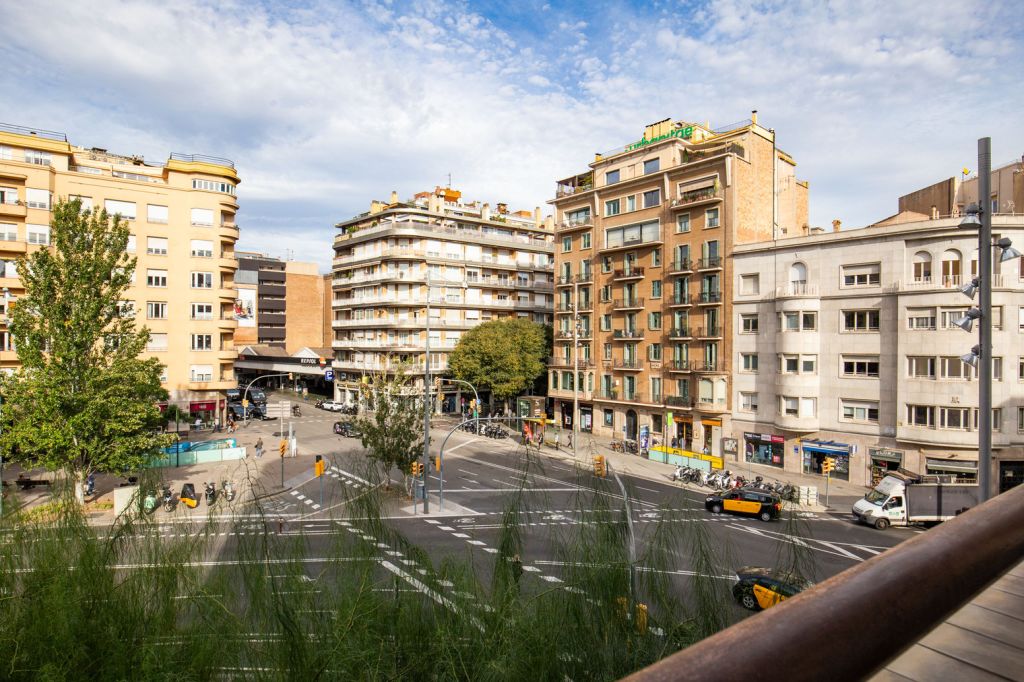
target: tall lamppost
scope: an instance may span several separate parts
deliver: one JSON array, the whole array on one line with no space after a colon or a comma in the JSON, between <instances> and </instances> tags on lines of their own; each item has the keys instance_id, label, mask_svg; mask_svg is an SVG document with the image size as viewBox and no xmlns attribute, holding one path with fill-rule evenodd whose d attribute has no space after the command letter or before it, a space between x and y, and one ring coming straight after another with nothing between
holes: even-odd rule
<instances>
[{"instance_id":1,"label":"tall lamppost","mask_svg":"<svg viewBox=\"0 0 1024 682\"><path fill-rule=\"evenodd\" d=\"M972 330L974 321L978 319L979 343L960 359L977 368L979 383L979 458L978 462L979 472L980 502L989 499L991 492L992 406L992 264L993 246L1001 248L1000 262L1004 262L1020 256L1020 252L1013 248L1010 239L1003 237L994 245L992 239L991 175L991 139L987 137L978 140L978 203L967 207L967 215L958 226L963 229L978 230L978 275L959 290L973 300L976 293L980 291L979 306L970 308L965 316L954 321L957 326L968 332Z\"/></svg>"},{"instance_id":2,"label":"tall lamppost","mask_svg":"<svg viewBox=\"0 0 1024 682\"><path fill-rule=\"evenodd\" d=\"M423 482L423 514L429 513L428 487L429 456L430 436L429 432L431 411L430 382L430 324L431 308L430 304L431 290L431 280L430 265L426 264L427 269L426 278L426 323L424 385L424 442L422 460Z\"/></svg>"},{"instance_id":3,"label":"tall lamppost","mask_svg":"<svg viewBox=\"0 0 1024 682\"><path fill-rule=\"evenodd\" d=\"M573 287L573 382L574 389L573 393L572 436L572 453L575 460L577 453L577 444L579 437L578 421L579 417L579 392L580 388L579 357L579 339L581 330L579 316L579 274L574 278Z\"/></svg>"}]
</instances>

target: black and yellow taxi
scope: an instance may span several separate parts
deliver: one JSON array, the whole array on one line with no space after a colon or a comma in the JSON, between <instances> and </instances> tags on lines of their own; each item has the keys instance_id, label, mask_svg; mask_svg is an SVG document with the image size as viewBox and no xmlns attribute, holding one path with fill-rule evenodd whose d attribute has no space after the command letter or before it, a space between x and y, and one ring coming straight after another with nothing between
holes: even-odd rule
<instances>
[{"instance_id":1,"label":"black and yellow taxi","mask_svg":"<svg viewBox=\"0 0 1024 682\"><path fill-rule=\"evenodd\" d=\"M765 491L743 488L738 488L707 496L705 506L707 510L717 514L723 512L758 516L762 521L771 521L780 515L782 507L781 498L774 494Z\"/></svg>"},{"instance_id":2,"label":"black and yellow taxi","mask_svg":"<svg viewBox=\"0 0 1024 682\"><path fill-rule=\"evenodd\" d=\"M738 581L733 587L733 595L744 608L756 611L769 608L794 595L813 586L811 582L800 577L768 568L752 567L742 567L737 572Z\"/></svg>"}]
</instances>

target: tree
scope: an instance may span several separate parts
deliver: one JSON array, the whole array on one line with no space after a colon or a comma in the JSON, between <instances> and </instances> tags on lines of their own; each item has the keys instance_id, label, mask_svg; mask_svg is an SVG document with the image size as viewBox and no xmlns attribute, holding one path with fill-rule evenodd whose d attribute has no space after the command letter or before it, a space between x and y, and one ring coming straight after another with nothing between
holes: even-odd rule
<instances>
[{"instance_id":1,"label":"tree","mask_svg":"<svg viewBox=\"0 0 1024 682\"><path fill-rule=\"evenodd\" d=\"M449 355L448 366L454 377L471 383L479 390L489 390L495 398L507 401L528 388L546 370L546 359L550 352L551 343L544 326L524 319L509 319L487 322L469 330L460 340L453 352Z\"/></svg>"},{"instance_id":2,"label":"tree","mask_svg":"<svg viewBox=\"0 0 1024 682\"><path fill-rule=\"evenodd\" d=\"M109 216L105 210L82 212L80 200L58 201L53 208L51 224L51 249L39 249L17 264L25 292L10 312L10 330L23 367L0 380L2 397L0 447L23 465L64 471L75 484L76 496L82 501L81 483L90 471L123 473L141 468L156 450L170 442L170 436L160 435L162 419L157 403L168 397L160 382L162 365L156 358L140 359L149 337L149 329L136 327L132 307L121 299L131 282L137 259L127 257L128 226L119 216Z\"/></svg>"},{"instance_id":3,"label":"tree","mask_svg":"<svg viewBox=\"0 0 1024 682\"><path fill-rule=\"evenodd\" d=\"M403 370L399 369L392 377L381 373L372 377L370 382L363 385L367 400L373 407L373 415L356 418L355 423L360 434L363 447L367 449L370 457L381 465L385 487L389 487L391 469L396 468L408 473L410 466L423 452L423 413L421 400L422 396L413 392Z\"/></svg>"}]
</instances>

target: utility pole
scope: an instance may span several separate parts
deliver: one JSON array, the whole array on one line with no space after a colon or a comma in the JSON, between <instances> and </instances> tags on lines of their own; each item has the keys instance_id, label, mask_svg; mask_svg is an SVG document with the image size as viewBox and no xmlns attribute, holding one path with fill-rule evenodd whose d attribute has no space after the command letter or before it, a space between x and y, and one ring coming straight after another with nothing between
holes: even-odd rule
<instances>
[{"instance_id":1,"label":"utility pole","mask_svg":"<svg viewBox=\"0 0 1024 682\"><path fill-rule=\"evenodd\" d=\"M429 513L428 484L430 433L431 402L430 395L430 321L431 311L430 300L431 286L430 265L426 264L427 268L426 287L426 324L424 384L424 440L422 460L423 474L423 514Z\"/></svg>"},{"instance_id":2,"label":"utility pole","mask_svg":"<svg viewBox=\"0 0 1024 682\"><path fill-rule=\"evenodd\" d=\"M986 137L978 140L979 177L978 181L979 193L978 200L981 222L979 233L979 277L981 281L980 296L981 315L979 333L980 351L978 360L979 390L979 469L980 502L990 499L991 479L992 416L992 250L991 161L991 139Z\"/></svg>"},{"instance_id":3,"label":"utility pole","mask_svg":"<svg viewBox=\"0 0 1024 682\"><path fill-rule=\"evenodd\" d=\"M580 330L579 313L579 275L574 278L573 287L573 380L574 388L573 395L572 434L572 453L575 460L577 454L577 445L579 434L578 428L579 406L579 334Z\"/></svg>"}]
</instances>

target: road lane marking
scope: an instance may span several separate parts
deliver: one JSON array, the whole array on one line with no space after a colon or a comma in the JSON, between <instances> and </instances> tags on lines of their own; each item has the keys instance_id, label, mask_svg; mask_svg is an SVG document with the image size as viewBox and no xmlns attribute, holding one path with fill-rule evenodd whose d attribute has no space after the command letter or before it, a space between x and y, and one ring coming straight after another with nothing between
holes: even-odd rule
<instances>
[{"instance_id":1,"label":"road lane marking","mask_svg":"<svg viewBox=\"0 0 1024 682\"><path fill-rule=\"evenodd\" d=\"M461 533L452 533L453 537L455 537L463 539L471 537L467 534Z\"/></svg>"},{"instance_id":2,"label":"road lane marking","mask_svg":"<svg viewBox=\"0 0 1024 682\"><path fill-rule=\"evenodd\" d=\"M480 546L484 546L486 543L482 541L478 540L469 540L468 542L473 545Z\"/></svg>"},{"instance_id":3,"label":"road lane marking","mask_svg":"<svg viewBox=\"0 0 1024 682\"><path fill-rule=\"evenodd\" d=\"M564 581L554 576L546 575L539 576L544 580L554 583L560 583Z\"/></svg>"},{"instance_id":4,"label":"road lane marking","mask_svg":"<svg viewBox=\"0 0 1024 682\"><path fill-rule=\"evenodd\" d=\"M816 540L814 541L831 548L841 553L850 558L854 559L858 561L863 561L862 558L844 549L833 543L822 540Z\"/></svg>"}]
</instances>

